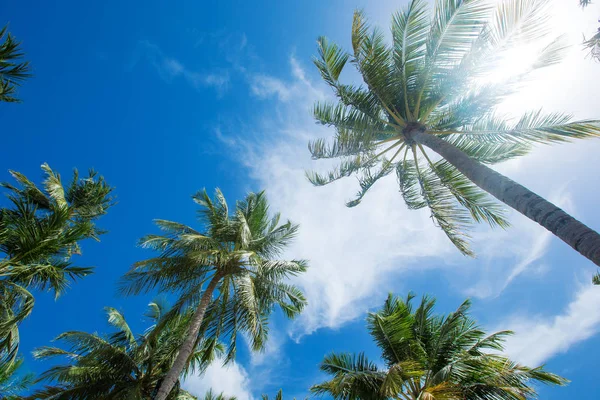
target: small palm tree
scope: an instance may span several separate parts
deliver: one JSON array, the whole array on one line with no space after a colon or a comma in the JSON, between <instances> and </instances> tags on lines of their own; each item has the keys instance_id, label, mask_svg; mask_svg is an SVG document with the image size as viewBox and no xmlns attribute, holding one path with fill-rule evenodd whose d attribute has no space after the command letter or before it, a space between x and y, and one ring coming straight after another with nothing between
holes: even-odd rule
<instances>
[{"instance_id":1,"label":"small palm tree","mask_svg":"<svg viewBox=\"0 0 600 400\"><path fill-rule=\"evenodd\" d=\"M208 390L202 399L203 400L236 400L238 399L234 396L227 396L222 393L218 394L216 394L210 389ZM274 398L274 400L283 400L283 396L282 389L280 389L277 393ZM262 400L269 400L269 396L265 394L264 393L261 397Z\"/></svg>"},{"instance_id":2,"label":"small palm tree","mask_svg":"<svg viewBox=\"0 0 600 400\"><path fill-rule=\"evenodd\" d=\"M520 365L499 354L503 349L503 339L512 332L504 331L487 335L468 314L470 302L466 301L453 313L446 316L436 316L432 314L435 301L425 296L417 308L413 309L412 300L414 296L409 294L406 301L390 295L380 311L369 314L367 321L369 332L381 351L385 369L367 358L363 353L356 355L346 353L326 355L320 368L333 379L311 387L311 391L318 395L329 395L336 399L368 399L373 400L398 399L493 400L534 398L536 393L530 383L537 382L563 386L567 381L563 378L545 371L542 367L531 368Z\"/></svg>"},{"instance_id":3,"label":"small palm tree","mask_svg":"<svg viewBox=\"0 0 600 400\"><path fill-rule=\"evenodd\" d=\"M505 82L491 83L485 79L503 53L520 40L531 40L547 33L544 27L543 0L505 0L494 11L487 0L437 0L432 14L425 0L412 0L405 9L396 14L392 21L392 45L388 47L382 33L376 29L371 32L362 12L355 12L352 27L352 56L324 38L318 39L319 55L314 61L324 79L333 89L338 103L317 103L313 109L317 122L337 129L332 144L320 139L308 145L314 159L342 158L341 165L327 175L307 173L309 180L316 185L324 185L353 174L359 174L360 191L347 206L356 206L377 180L395 172L403 198L410 209L429 208L433 220L464 255L471 255L468 230L473 221L504 227L508 225L502 210L490 195L542 225L600 267L600 235L545 199L486 166L527 154L536 143L553 143L600 136L599 121L571 121L568 115L535 111L525 114L514 122L504 120L494 112L495 106L517 90L523 77L530 72L558 62L564 48L559 39L549 42L527 72ZM339 81L340 74L350 59L364 79L366 87L344 84ZM428 154L426 148L437 154Z\"/></svg>"},{"instance_id":4,"label":"small palm tree","mask_svg":"<svg viewBox=\"0 0 600 400\"><path fill-rule=\"evenodd\" d=\"M268 204L264 192L248 194L244 200L238 201L232 215L221 191L217 190L213 201L205 190L192 197L201 207L199 218L204 231L197 231L190 227L170 221L158 220L157 224L167 235L150 235L142 239L141 245L161 252L157 257L139 262L125 275L123 289L126 294L135 294L156 288L165 292L175 292L181 296L174 310L193 306L195 311L187 336L171 369L165 378L155 400L164 400L189 361L195 341L200 333L217 337L227 336L229 340L226 362L232 360L235 355L237 333L244 332L250 335L253 350L257 351L263 349L268 333L268 318L275 306L279 306L287 317L294 318L305 306L305 298L297 287L287 284L285 280L306 270L306 262L302 260L283 261L275 258L295 236L298 226L288 221L280 225L280 214L270 216Z\"/></svg>"},{"instance_id":5,"label":"small palm tree","mask_svg":"<svg viewBox=\"0 0 600 400\"><path fill-rule=\"evenodd\" d=\"M18 394L28 388L34 381L34 374L20 374L19 370L23 362L22 358L11 359L5 355L5 357L0 358L0 400L13 400L22 399Z\"/></svg>"},{"instance_id":6,"label":"small palm tree","mask_svg":"<svg viewBox=\"0 0 600 400\"><path fill-rule=\"evenodd\" d=\"M25 62L20 60L23 56L19 42L15 41L11 34L7 32L7 25L0 30L0 101L11 102L21 102L14 96L16 93L16 89L21 83L25 79L31 76L29 62Z\"/></svg>"},{"instance_id":7,"label":"small palm tree","mask_svg":"<svg viewBox=\"0 0 600 400\"><path fill-rule=\"evenodd\" d=\"M211 389L209 389L202 398L202 400L237 400L237 397L233 396L228 396L226 395L222 392L218 394L217 394Z\"/></svg>"},{"instance_id":8,"label":"small palm tree","mask_svg":"<svg viewBox=\"0 0 600 400\"><path fill-rule=\"evenodd\" d=\"M96 227L95 222L114 203L110 195L112 188L92 170L86 178L80 179L76 170L73 179L68 187L64 188L60 177L47 164L43 164L42 168L46 176L41 190L22 173L10 171L11 175L16 179L19 185L15 186L7 183L0 183L0 187L7 189L7 197L12 206L0 209L0 351L9 351L16 356L18 341L18 324L31 313L34 303L34 296L29 290L33 289L53 291L57 297L65 291L71 281L91 273L93 268L74 266L70 260L73 254L80 254L79 241L90 238L97 239L103 232Z\"/></svg>"},{"instance_id":9,"label":"small palm tree","mask_svg":"<svg viewBox=\"0 0 600 400\"><path fill-rule=\"evenodd\" d=\"M66 357L70 363L52 367L41 375L38 381L48 381L53 384L32 394L31 399L73 400L116 399L148 399L153 398L162 379L170 367L184 338L192 316L192 311L172 317L160 301L149 303L149 311L145 314L154 324L141 335L134 335L123 314L113 308L106 308L109 324L116 328L116 332L106 336L76 331L66 332L55 338L68 346L67 350L55 347L43 347L34 351L34 356L39 359ZM190 363L183 373L203 371L224 348L213 339L195 341ZM192 400L196 398L178 387L169 398L175 400Z\"/></svg>"}]
</instances>

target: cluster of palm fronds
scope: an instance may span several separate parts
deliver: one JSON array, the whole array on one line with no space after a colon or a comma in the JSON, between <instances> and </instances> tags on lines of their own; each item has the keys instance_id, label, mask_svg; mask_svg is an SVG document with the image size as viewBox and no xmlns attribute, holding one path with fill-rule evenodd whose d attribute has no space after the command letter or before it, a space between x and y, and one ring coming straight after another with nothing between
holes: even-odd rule
<instances>
[{"instance_id":1,"label":"cluster of palm fronds","mask_svg":"<svg viewBox=\"0 0 600 400\"><path fill-rule=\"evenodd\" d=\"M96 227L96 221L112 204L111 187L92 170L87 177L80 179L76 170L72 181L65 189L59 176L45 163L42 168L46 175L42 190L24 175L18 172L10 171L18 184L1 183L0 187L6 189L9 206L0 209L0 267L0 352L8 352L11 358L15 358L18 348L18 324L31 313L34 305L34 297L31 290L45 290L53 292L57 297L62 294L72 280L85 276L92 272L92 268L72 265L70 257L80 253L79 241L90 238L97 239L103 232Z\"/></svg>"},{"instance_id":2,"label":"cluster of palm fronds","mask_svg":"<svg viewBox=\"0 0 600 400\"><path fill-rule=\"evenodd\" d=\"M584 47L589 50L590 57L600 61L600 29L599 27L597 33L588 39L584 39ZM590 0L580 0L580 6L585 7L593 2Z\"/></svg>"},{"instance_id":3,"label":"cluster of palm fronds","mask_svg":"<svg viewBox=\"0 0 600 400\"><path fill-rule=\"evenodd\" d=\"M487 335L468 314L470 302L466 301L454 312L444 317L433 315L434 300L425 296L417 308L413 308L412 302L413 296L409 294L406 300L390 295L381 310L368 316L367 324L371 336L380 349L385 368L381 368L362 353L355 355L344 353L327 355L321 365L321 370L333 378L313 387L311 392L321 395L329 395L336 399L371 399L376 400L399 399L490 399L505 400L533 398L536 393L530 383L534 381L547 384L564 385L565 379L545 371L542 367L531 368L520 365L499 354L503 349L503 339L512 332L504 331Z\"/></svg>"}]
</instances>

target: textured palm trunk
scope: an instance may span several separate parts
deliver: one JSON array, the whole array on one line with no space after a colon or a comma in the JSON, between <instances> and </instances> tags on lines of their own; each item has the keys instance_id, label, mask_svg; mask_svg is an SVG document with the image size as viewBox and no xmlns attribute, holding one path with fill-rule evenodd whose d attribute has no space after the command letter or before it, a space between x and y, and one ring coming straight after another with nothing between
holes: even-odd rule
<instances>
[{"instance_id":1,"label":"textured palm trunk","mask_svg":"<svg viewBox=\"0 0 600 400\"><path fill-rule=\"evenodd\" d=\"M156 395L155 400L165 400L175 385L179 377L187 365L188 361L194 350L196 343L200 327L214 291L221 278L221 274L216 274L211 280L205 291L197 308L193 316L185 338L179 350L179 352L171 368L166 375L162 382Z\"/></svg>"},{"instance_id":2,"label":"textured palm trunk","mask_svg":"<svg viewBox=\"0 0 600 400\"><path fill-rule=\"evenodd\" d=\"M585 225L571 216L563 210L530 190L471 158L450 143L436 136L420 131L412 131L409 135L416 142L426 146L441 156L459 170L475 184L501 201L542 226L554 234L574 249L600 267L600 234Z\"/></svg>"}]
</instances>

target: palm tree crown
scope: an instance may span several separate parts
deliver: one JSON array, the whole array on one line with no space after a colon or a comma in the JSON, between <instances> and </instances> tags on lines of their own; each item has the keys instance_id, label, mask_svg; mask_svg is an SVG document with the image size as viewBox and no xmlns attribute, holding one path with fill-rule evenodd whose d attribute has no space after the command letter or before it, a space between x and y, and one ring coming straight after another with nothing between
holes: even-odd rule
<instances>
[{"instance_id":1,"label":"palm tree crown","mask_svg":"<svg viewBox=\"0 0 600 400\"><path fill-rule=\"evenodd\" d=\"M231 361L235 357L237 336L240 332L249 334L252 349L256 351L263 349L268 333L268 317L277 305L289 319L295 316L303 309L306 302L302 292L296 287L287 283L287 279L306 270L307 264L302 260L285 261L276 258L296 234L298 226L288 221L280 225L280 214L270 215L265 192L248 194L244 200L238 201L231 213L223 194L217 189L213 201L205 190L192 197L201 207L198 215L204 231L198 231L190 227L174 222L162 220L156 221L157 225L165 231L166 235L150 235L142 239L141 245L161 252L158 256L137 263L124 277L123 291L129 295L152 289L179 294L179 299L173 310L185 309L189 306L196 307L195 322L190 329L188 346L200 333L222 339L229 343L225 361ZM177 370L186 364L186 352L182 347L181 356L173 367L173 373L168 379L175 379L179 374Z\"/></svg>"},{"instance_id":2,"label":"palm tree crown","mask_svg":"<svg viewBox=\"0 0 600 400\"><path fill-rule=\"evenodd\" d=\"M33 355L39 359L66 357L70 363L53 367L41 375L38 381L48 381L53 383L31 396L32 399L73 400L82 399L150 399L155 393L161 380L170 367L184 338L192 313L188 312L175 317L169 316L166 308L159 300L149 304L149 311L145 314L154 324L141 335L134 335L122 313L113 308L106 308L109 323L117 330L113 333L106 336L77 331L65 332L55 339L62 342L69 348L43 347L36 350ZM222 350L222 346L211 339L198 342L189 367L183 372L202 372ZM194 400L195 398L183 389L176 388L169 399L176 400Z\"/></svg>"},{"instance_id":3,"label":"palm tree crown","mask_svg":"<svg viewBox=\"0 0 600 400\"><path fill-rule=\"evenodd\" d=\"M102 177L92 170L86 178L80 179L76 170L72 181L65 189L60 178L47 164L43 164L42 168L46 176L42 190L21 173L10 171L20 185L16 186L2 182L0 186L8 190L7 197L11 207L0 208L0 257L0 299L0 347L16 354L18 339L17 324L30 314L34 304L34 299L30 289L47 290L54 292L57 297L66 290L71 280L85 276L92 272L92 268L71 265L71 255L80 254L79 241L90 238L97 240L103 232L96 227L96 220L105 213L113 203L111 196L112 188L108 186Z\"/></svg>"},{"instance_id":4,"label":"palm tree crown","mask_svg":"<svg viewBox=\"0 0 600 400\"><path fill-rule=\"evenodd\" d=\"M431 315L436 301L425 296L415 310L412 304L413 294L405 300L390 295L381 310L370 314L367 319L369 332L380 349L385 368L370 360L362 353L355 355L344 353L327 355L321 365L321 370L333 378L312 387L313 393L330 395L336 399L371 399L375 400L394 399L457 399L481 400L522 399L535 397L535 390L530 386L531 382L562 385L566 383L565 379L545 371L542 367L531 368L520 365L499 354L503 347L503 339L512 332L504 331L487 335L468 314L470 302L466 301L454 312L444 317Z\"/></svg>"},{"instance_id":5,"label":"palm tree crown","mask_svg":"<svg viewBox=\"0 0 600 400\"><path fill-rule=\"evenodd\" d=\"M318 122L336 129L334 141L316 140L308 145L314 159L342 158L341 164L328 174L306 173L314 185L324 185L353 174L358 174L360 189L355 199L348 202L347 206L356 206L377 180L395 172L405 204L411 209L429 208L433 220L463 254L473 255L468 245L470 224L474 221L502 227L509 225L501 207L451 160L431 155L425 152L423 136L441 139L476 162L493 164L527 154L535 143L551 143L600 136L598 121L571 122L568 114L529 112L512 122L506 121L494 112L495 106L517 90L522 79L531 72L558 62L565 47L559 38L547 43L528 70L505 81L493 83L488 78L505 52L521 40L533 40L547 34L543 0L508 0L493 8L487 0L437 0L432 13L426 0L411 0L406 8L393 16L391 30L393 43L388 46L382 32L370 29L362 12L355 12L352 27L352 55L321 36L318 41L318 56L314 61L326 83L332 87L338 101L334 103L316 103L313 113ZM339 77L349 60L356 67L367 87L341 83Z\"/></svg>"}]
</instances>

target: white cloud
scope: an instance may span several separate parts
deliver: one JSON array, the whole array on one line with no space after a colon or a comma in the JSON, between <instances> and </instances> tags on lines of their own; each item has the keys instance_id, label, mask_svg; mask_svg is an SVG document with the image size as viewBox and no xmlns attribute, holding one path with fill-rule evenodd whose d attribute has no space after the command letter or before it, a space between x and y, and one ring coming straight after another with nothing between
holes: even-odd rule
<instances>
[{"instance_id":1,"label":"white cloud","mask_svg":"<svg viewBox=\"0 0 600 400\"><path fill-rule=\"evenodd\" d=\"M239 400L252 400L252 395L250 389L250 379L246 371L241 365L234 363L224 367L218 360L209 366L204 374L200 376L196 375L190 376L185 380L182 386L192 394L198 396L204 395L211 387L214 393L223 393L229 396L234 396Z\"/></svg>"},{"instance_id":2,"label":"white cloud","mask_svg":"<svg viewBox=\"0 0 600 400\"><path fill-rule=\"evenodd\" d=\"M600 331L600 291L597 286L587 285L580 288L575 298L566 308L563 313L553 316L527 316L519 315L511 317L498 325L502 329L509 329L515 331L515 336L509 338L506 344L506 353L516 360L530 366L536 366L542 364L557 354L566 352L571 346L592 336Z\"/></svg>"}]
</instances>

